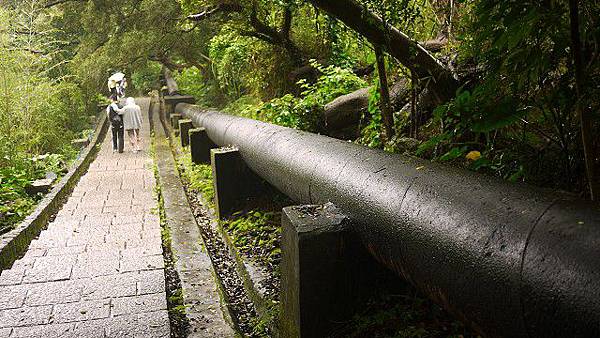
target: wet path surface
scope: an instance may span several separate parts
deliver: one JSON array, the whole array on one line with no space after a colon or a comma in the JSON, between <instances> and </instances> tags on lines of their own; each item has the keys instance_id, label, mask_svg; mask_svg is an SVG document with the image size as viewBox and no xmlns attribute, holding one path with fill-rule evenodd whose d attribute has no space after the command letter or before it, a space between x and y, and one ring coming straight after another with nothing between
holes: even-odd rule
<instances>
[{"instance_id":1,"label":"wet path surface","mask_svg":"<svg viewBox=\"0 0 600 338\"><path fill-rule=\"evenodd\" d=\"M169 337L170 332L165 291L164 262L162 254L160 221L156 211L157 203L153 195L155 183L149 151L150 137L148 115L149 98L138 101L142 109L144 120L142 132L143 151L136 154L131 152L126 138L125 154L113 154L109 132L103 143L101 151L56 218L30 246L25 256L0 275L0 337Z\"/></svg>"}]
</instances>

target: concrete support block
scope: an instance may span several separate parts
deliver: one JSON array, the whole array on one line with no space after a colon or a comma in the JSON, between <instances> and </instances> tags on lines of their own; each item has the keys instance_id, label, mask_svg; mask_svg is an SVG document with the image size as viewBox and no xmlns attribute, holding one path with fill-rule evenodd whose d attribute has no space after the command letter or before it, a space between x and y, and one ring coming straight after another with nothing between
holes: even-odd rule
<instances>
[{"instance_id":1,"label":"concrete support block","mask_svg":"<svg viewBox=\"0 0 600 338\"><path fill-rule=\"evenodd\" d=\"M185 120L179 120L178 124L179 124L180 135L181 141L181 147L185 147L189 145L189 130L193 128L193 126L192 121L188 119L183 119Z\"/></svg>"},{"instance_id":2,"label":"concrete support block","mask_svg":"<svg viewBox=\"0 0 600 338\"><path fill-rule=\"evenodd\" d=\"M376 287L373 282L377 279L381 267L371 259L356 237L351 232L348 218L339 212L333 204L329 203L324 205L297 206L284 208L282 216L282 259L280 267L281 275L281 320L280 325L281 337L326 337L337 323L349 320L358 308L373 292Z\"/></svg>"},{"instance_id":3,"label":"concrete support block","mask_svg":"<svg viewBox=\"0 0 600 338\"><path fill-rule=\"evenodd\" d=\"M231 215L241 203L250 197L258 194L263 184L261 179L249 169L243 160L237 148L231 147L211 149L211 162L215 195L215 203L217 215L219 219L223 219Z\"/></svg>"},{"instance_id":4,"label":"concrete support block","mask_svg":"<svg viewBox=\"0 0 600 338\"><path fill-rule=\"evenodd\" d=\"M81 138L83 139L76 139L71 141L71 144L77 149L85 148L89 143L89 139L85 138Z\"/></svg>"},{"instance_id":5,"label":"concrete support block","mask_svg":"<svg viewBox=\"0 0 600 338\"><path fill-rule=\"evenodd\" d=\"M174 113L175 111L175 107L180 103L187 103L194 104L196 101L194 97L193 96L181 95L170 95L169 96L167 92L165 92L163 98L163 100L165 104L165 112L166 116L170 116L169 115Z\"/></svg>"},{"instance_id":6,"label":"concrete support block","mask_svg":"<svg viewBox=\"0 0 600 338\"><path fill-rule=\"evenodd\" d=\"M170 118L171 126L174 130L178 130L179 126L179 120L181 120L182 116L181 114L171 114Z\"/></svg>"},{"instance_id":7,"label":"concrete support block","mask_svg":"<svg viewBox=\"0 0 600 338\"><path fill-rule=\"evenodd\" d=\"M160 92L160 96L164 98L164 97L169 96L168 89L165 84L161 89Z\"/></svg>"},{"instance_id":8,"label":"concrete support block","mask_svg":"<svg viewBox=\"0 0 600 338\"><path fill-rule=\"evenodd\" d=\"M52 187L53 179L45 178L47 179L40 179L33 182L25 187L26 192L31 196L41 193L45 194L49 192L50 191Z\"/></svg>"},{"instance_id":9,"label":"concrete support block","mask_svg":"<svg viewBox=\"0 0 600 338\"><path fill-rule=\"evenodd\" d=\"M190 149L192 161L195 164L211 164L211 149L218 148L207 135L205 128L197 128L195 129L189 129L189 135Z\"/></svg>"}]
</instances>

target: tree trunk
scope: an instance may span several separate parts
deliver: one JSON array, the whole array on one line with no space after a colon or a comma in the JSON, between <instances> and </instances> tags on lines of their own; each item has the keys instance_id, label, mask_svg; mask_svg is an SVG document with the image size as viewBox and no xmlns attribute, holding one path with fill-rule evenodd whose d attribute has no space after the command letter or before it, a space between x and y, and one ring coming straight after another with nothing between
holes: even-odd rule
<instances>
[{"instance_id":1,"label":"tree trunk","mask_svg":"<svg viewBox=\"0 0 600 338\"><path fill-rule=\"evenodd\" d=\"M412 79L411 94L411 103L410 126L410 136L416 139L418 136L418 128L419 130L417 115L417 91L418 81L417 77L413 74L411 74Z\"/></svg>"},{"instance_id":2,"label":"tree trunk","mask_svg":"<svg viewBox=\"0 0 600 338\"><path fill-rule=\"evenodd\" d=\"M355 0L340 0L336 1L326 0L309 0L316 6L338 19L370 41L374 45L382 46L386 51L427 83L427 87L435 94L438 103L446 102L454 96L459 84L454 78L452 72L442 64L421 46L396 28L385 24L381 18L367 10ZM425 78L431 78L430 82Z\"/></svg>"},{"instance_id":3,"label":"tree trunk","mask_svg":"<svg viewBox=\"0 0 600 338\"><path fill-rule=\"evenodd\" d=\"M589 115L589 111L583 106L581 101L584 82L584 76L582 66L582 57L579 22L578 0L569 0L571 35L575 75L575 84L577 96L576 111L580 117L581 132L587 178L592 201L596 199L600 193L598 189L598 183L595 178L594 159L594 153L591 135L592 123Z\"/></svg>"},{"instance_id":4,"label":"tree trunk","mask_svg":"<svg viewBox=\"0 0 600 338\"><path fill-rule=\"evenodd\" d=\"M165 82L166 80L167 91L169 95L174 95L178 94L178 86L174 79L172 75L172 72L165 66L164 65L162 71Z\"/></svg>"},{"instance_id":5,"label":"tree trunk","mask_svg":"<svg viewBox=\"0 0 600 338\"><path fill-rule=\"evenodd\" d=\"M380 84L380 89L381 99L380 106L385 132L385 140L388 141L394 136L394 128L393 113L391 107L390 97L387 78L385 66L385 56L382 49L380 45L375 45L375 51L378 71L378 75Z\"/></svg>"}]
</instances>

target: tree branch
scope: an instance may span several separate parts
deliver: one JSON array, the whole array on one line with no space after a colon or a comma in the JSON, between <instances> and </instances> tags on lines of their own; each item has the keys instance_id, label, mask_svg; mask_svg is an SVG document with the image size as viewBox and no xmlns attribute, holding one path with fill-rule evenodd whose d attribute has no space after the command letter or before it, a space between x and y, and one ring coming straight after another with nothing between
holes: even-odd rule
<instances>
[{"instance_id":1,"label":"tree branch","mask_svg":"<svg viewBox=\"0 0 600 338\"><path fill-rule=\"evenodd\" d=\"M279 31L259 20L257 13L256 5L254 5L250 15L250 25L254 28L255 32L250 35L258 38L262 40L278 46L289 52L290 56L297 65L301 65L303 61L302 53L289 37L289 31L291 27L292 17L292 13L290 8L286 8L283 28Z\"/></svg>"},{"instance_id":2,"label":"tree branch","mask_svg":"<svg viewBox=\"0 0 600 338\"><path fill-rule=\"evenodd\" d=\"M385 56L381 47L382 46L375 45L376 63L377 61L378 74L380 85L379 87L381 96L380 101L381 113L384 123L385 137L383 138L384 142L389 142L395 134L394 125L393 112L392 110L390 96L387 78L385 62Z\"/></svg>"},{"instance_id":3,"label":"tree branch","mask_svg":"<svg viewBox=\"0 0 600 338\"><path fill-rule=\"evenodd\" d=\"M222 4L215 7L211 9L207 9L200 13L189 15L187 19L192 21L199 22L210 18L218 14L227 13L241 12L243 9L241 5L237 3L230 3L228 4Z\"/></svg>"},{"instance_id":4,"label":"tree branch","mask_svg":"<svg viewBox=\"0 0 600 338\"><path fill-rule=\"evenodd\" d=\"M269 37L275 42L281 42L281 38L276 30L264 23L258 19L256 6L254 6L251 12L250 19L251 26L260 34L265 35Z\"/></svg>"},{"instance_id":5,"label":"tree branch","mask_svg":"<svg viewBox=\"0 0 600 338\"><path fill-rule=\"evenodd\" d=\"M600 195L600 185L595 177L595 161L593 140L592 121L589 110L581 103L584 91L585 81L585 75L583 71L583 62L581 36L579 19L579 0L569 0L569 10L571 37L571 46L573 58L573 65L575 76L575 86L577 98L575 105L575 109L576 113L579 117L581 134L586 172L591 200L596 200Z\"/></svg>"},{"instance_id":6,"label":"tree branch","mask_svg":"<svg viewBox=\"0 0 600 338\"><path fill-rule=\"evenodd\" d=\"M284 38L289 39L290 32L292 24L292 11L290 7L286 6L284 13L284 18L283 25L280 31L280 33Z\"/></svg>"},{"instance_id":7,"label":"tree branch","mask_svg":"<svg viewBox=\"0 0 600 338\"><path fill-rule=\"evenodd\" d=\"M53 0L55 1L50 1L43 6L47 9L64 3L73 2L81 2L86 0Z\"/></svg>"},{"instance_id":8,"label":"tree branch","mask_svg":"<svg viewBox=\"0 0 600 338\"><path fill-rule=\"evenodd\" d=\"M13 52L22 51L27 52L36 55L47 55L47 53L41 50L34 49L28 48L10 48L7 50Z\"/></svg>"},{"instance_id":9,"label":"tree branch","mask_svg":"<svg viewBox=\"0 0 600 338\"><path fill-rule=\"evenodd\" d=\"M423 47L396 28L387 24L378 16L366 9L362 4L355 0L340 0L336 1L322 0L310 0L315 6L327 12L369 40L372 44L382 46L388 53L421 78L429 78L433 81L426 81L432 90L439 104L445 102L454 96L459 84L454 78L452 72L434 57Z\"/></svg>"},{"instance_id":10,"label":"tree branch","mask_svg":"<svg viewBox=\"0 0 600 338\"><path fill-rule=\"evenodd\" d=\"M259 19L256 4L253 4L249 14L249 23L253 30L245 30L240 32L241 35L246 36L253 37L265 42L279 47L289 52L291 57L296 64L301 64L303 59L300 49L293 43L289 37L292 24L293 16L292 8L288 6L285 7L283 22L281 29L275 29ZM191 15L187 17L188 20L196 22L207 20L219 14L236 13L246 12L241 4L237 2L235 3L228 3L222 4L210 9L207 9L200 13ZM190 31L196 27L195 26L190 29Z\"/></svg>"},{"instance_id":11,"label":"tree branch","mask_svg":"<svg viewBox=\"0 0 600 338\"><path fill-rule=\"evenodd\" d=\"M150 55L149 58L150 60L158 62L165 66L167 68L171 70L181 70L187 68L191 67L190 66L189 64L185 64L177 63L173 61L167 57L163 55L159 56L154 55Z\"/></svg>"},{"instance_id":12,"label":"tree branch","mask_svg":"<svg viewBox=\"0 0 600 338\"><path fill-rule=\"evenodd\" d=\"M174 79L170 69L165 65L163 65L162 73L167 86L167 90L169 95L174 95L178 94L179 91L178 86L175 80Z\"/></svg>"},{"instance_id":13,"label":"tree branch","mask_svg":"<svg viewBox=\"0 0 600 338\"><path fill-rule=\"evenodd\" d=\"M274 41L272 37L262 33L255 31L240 31L240 35L249 37L253 37L257 39L261 40L270 44L278 44Z\"/></svg>"}]
</instances>

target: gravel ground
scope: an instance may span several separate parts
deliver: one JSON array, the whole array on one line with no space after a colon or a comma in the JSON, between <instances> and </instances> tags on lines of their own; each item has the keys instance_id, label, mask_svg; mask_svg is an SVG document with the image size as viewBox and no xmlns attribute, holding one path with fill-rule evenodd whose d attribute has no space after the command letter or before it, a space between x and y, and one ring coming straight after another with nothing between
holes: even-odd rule
<instances>
[{"instance_id":1,"label":"gravel ground","mask_svg":"<svg viewBox=\"0 0 600 338\"><path fill-rule=\"evenodd\" d=\"M169 318L171 329L171 338L184 338L188 336L190 326L182 308L183 304L180 292L181 292L181 283L177 272L174 267L173 256L168 243L165 243L163 238L163 254L165 262L165 275L167 299L169 314Z\"/></svg>"},{"instance_id":2,"label":"gravel ground","mask_svg":"<svg viewBox=\"0 0 600 338\"><path fill-rule=\"evenodd\" d=\"M195 192L190 192L186 187L186 192L198 224L200 228L215 270L223 286L226 299L234 321L240 332L246 336L251 337L261 337L270 336L270 332L254 332L254 326L251 324L256 321L258 317L255 307L246 293L243 284L243 280L238 274L236 268L236 263L230 255L226 244L218 232L210 218L205 212L201 201Z\"/></svg>"}]
</instances>

